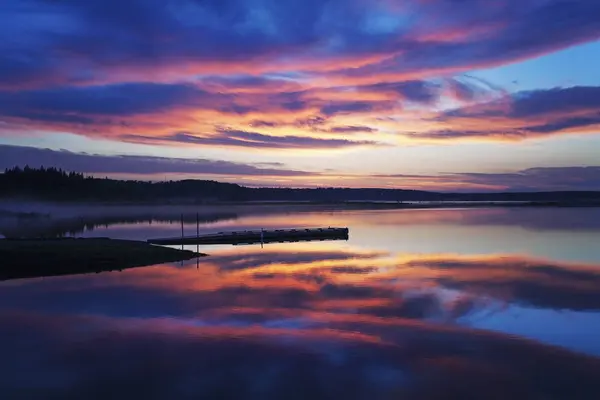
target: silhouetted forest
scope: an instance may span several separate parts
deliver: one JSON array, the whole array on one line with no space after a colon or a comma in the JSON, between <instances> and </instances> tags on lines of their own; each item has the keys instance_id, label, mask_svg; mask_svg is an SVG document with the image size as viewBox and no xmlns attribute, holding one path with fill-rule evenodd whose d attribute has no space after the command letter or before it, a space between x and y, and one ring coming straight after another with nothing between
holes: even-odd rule
<instances>
[{"instance_id":1,"label":"silhouetted forest","mask_svg":"<svg viewBox=\"0 0 600 400\"><path fill-rule=\"evenodd\" d=\"M106 179L85 176L81 173L69 172L54 168L43 168L36 169L27 167L23 168L15 167L0 174L0 197L21 197L44 200L67 201L134 201L185 198L225 200L238 200L244 189L239 185L202 180L190 180L158 182Z\"/></svg>"},{"instance_id":2,"label":"silhouetted forest","mask_svg":"<svg viewBox=\"0 0 600 400\"><path fill-rule=\"evenodd\" d=\"M325 202L352 201L529 201L556 202L600 202L600 192L575 192L495 193L442 193L412 190L394 189L372 189L326 188L304 189L282 188L249 188L235 184L206 180L189 180L156 182L144 181L105 179L86 176L80 173L69 172L54 168L24 168L14 167L0 174L0 198L19 198L56 201L103 201L178 202L266 201L302 201Z\"/></svg>"}]
</instances>

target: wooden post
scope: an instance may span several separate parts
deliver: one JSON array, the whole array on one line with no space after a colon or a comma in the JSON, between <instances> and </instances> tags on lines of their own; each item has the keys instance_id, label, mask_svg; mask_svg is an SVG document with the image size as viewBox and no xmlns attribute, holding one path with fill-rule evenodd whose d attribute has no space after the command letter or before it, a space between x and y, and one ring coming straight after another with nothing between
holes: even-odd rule
<instances>
[{"instance_id":1,"label":"wooden post","mask_svg":"<svg viewBox=\"0 0 600 400\"><path fill-rule=\"evenodd\" d=\"M184 235L184 218L182 213L181 216L181 235L183 241ZM184 249L184 245L182 242L182 250Z\"/></svg>"}]
</instances>

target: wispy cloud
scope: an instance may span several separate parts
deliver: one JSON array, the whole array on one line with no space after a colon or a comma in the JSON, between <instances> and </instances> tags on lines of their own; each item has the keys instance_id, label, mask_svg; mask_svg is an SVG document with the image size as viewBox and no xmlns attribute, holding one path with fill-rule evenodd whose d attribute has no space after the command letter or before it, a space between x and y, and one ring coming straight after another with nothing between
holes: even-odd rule
<instances>
[{"instance_id":1,"label":"wispy cloud","mask_svg":"<svg viewBox=\"0 0 600 400\"><path fill-rule=\"evenodd\" d=\"M478 138L496 140L517 140L565 133L600 132L600 87L587 87L579 86L514 93L492 101L468 106L441 113L429 121L434 129L418 132L406 132L407 136L418 139L446 140L472 138Z\"/></svg>"},{"instance_id":2,"label":"wispy cloud","mask_svg":"<svg viewBox=\"0 0 600 400\"><path fill-rule=\"evenodd\" d=\"M146 156L116 155L112 156L70 152L28 147L0 145L0 169L29 165L30 167L50 166L87 173L152 175L157 174L194 174L195 176L210 175L237 176L262 176L285 177L316 175L312 173L281 168L263 168L257 165L205 159L189 159Z\"/></svg>"},{"instance_id":3,"label":"wispy cloud","mask_svg":"<svg viewBox=\"0 0 600 400\"><path fill-rule=\"evenodd\" d=\"M364 132L369 133L378 131L374 128L373 128L366 126L359 126L353 125L355 126L335 126L329 129L329 132L334 133L357 133L361 132L362 133Z\"/></svg>"},{"instance_id":4,"label":"wispy cloud","mask_svg":"<svg viewBox=\"0 0 600 400\"><path fill-rule=\"evenodd\" d=\"M343 148L363 146L382 146L378 143L373 141L354 141L343 139L331 139L317 138L305 136L272 136L261 134L256 132L222 129L213 134L203 136L193 134L186 132L180 132L163 136L122 135L120 139L133 142L149 143L180 144L184 143L213 146L232 147L263 148L276 149L280 148L289 149L326 149Z\"/></svg>"},{"instance_id":5,"label":"wispy cloud","mask_svg":"<svg viewBox=\"0 0 600 400\"><path fill-rule=\"evenodd\" d=\"M60 130L91 136L107 137L119 140L196 145L283 149L311 148L320 149L379 145L375 140L350 140L327 136L326 134L355 133L370 133L377 129L363 126L337 126L331 117L338 114L392 110L396 106L389 101L366 100L362 101L344 101L327 99L327 93L317 93L313 90L294 92L254 93L224 93L217 91L209 91L190 83L123 83L97 86L66 86L55 88L17 91L0 91L0 117L14 125L19 125L33 129ZM269 117L274 115L285 120L278 122L256 119L256 115ZM200 127L204 134L186 133L190 125ZM256 82L264 83L264 79L257 78ZM220 125L233 126L224 130ZM294 134L286 133L292 127ZM207 122L199 122L200 117Z\"/></svg>"},{"instance_id":6,"label":"wispy cloud","mask_svg":"<svg viewBox=\"0 0 600 400\"><path fill-rule=\"evenodd\" d=\"M567 191L571 190L592 191L600 190L600 166L589 166L585 167L544 167L532 168L520 171L501 173L478 173L474 172L456 173L448 173L436 175L405 175L401 174L387 175L376 175L371 178L391 179L397 182L423 182L435 187L436 185L444 190L451 191L471 191L475 190L492 191Z\"/></svg>"}]
</instances>

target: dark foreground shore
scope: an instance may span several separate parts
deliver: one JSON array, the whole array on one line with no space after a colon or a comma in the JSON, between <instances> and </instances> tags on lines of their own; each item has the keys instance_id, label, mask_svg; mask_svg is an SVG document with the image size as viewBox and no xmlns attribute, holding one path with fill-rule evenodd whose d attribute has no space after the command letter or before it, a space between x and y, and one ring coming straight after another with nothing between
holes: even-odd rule
<instances>
[{"instance_id":1,"label":"dark foreground shore","mask_svg":"<svg viewBox=\"0 0 600 400\"><path fill-rule=\"evenodd\" d=\"M20 240L0 239L0 280L97 272L116 270L187 260L204 255L189 251L151 245L144 242L103 238L66 238L64 239L28 239Z\"/></svg>"}]
</instances>

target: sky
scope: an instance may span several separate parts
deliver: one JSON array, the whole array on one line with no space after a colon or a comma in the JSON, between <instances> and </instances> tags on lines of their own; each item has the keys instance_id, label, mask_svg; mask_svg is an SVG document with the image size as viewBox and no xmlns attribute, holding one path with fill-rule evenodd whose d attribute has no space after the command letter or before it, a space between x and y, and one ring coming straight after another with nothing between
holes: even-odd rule
<instances>
[{"instance_id":1,"label":"sky","mask_svg":"<svg viewBox=\"0 0 600 400\"><path fill-rule=\"evenodd\" d=\"M0 168L19 166L53 166L97 176L151 180L178 179L210 179L252 186L325 187L372 187L456 191L600 190L600 42L600 2L596 0L64 0L3 0L0 4Z\"/></svg>"}]
</instances>

